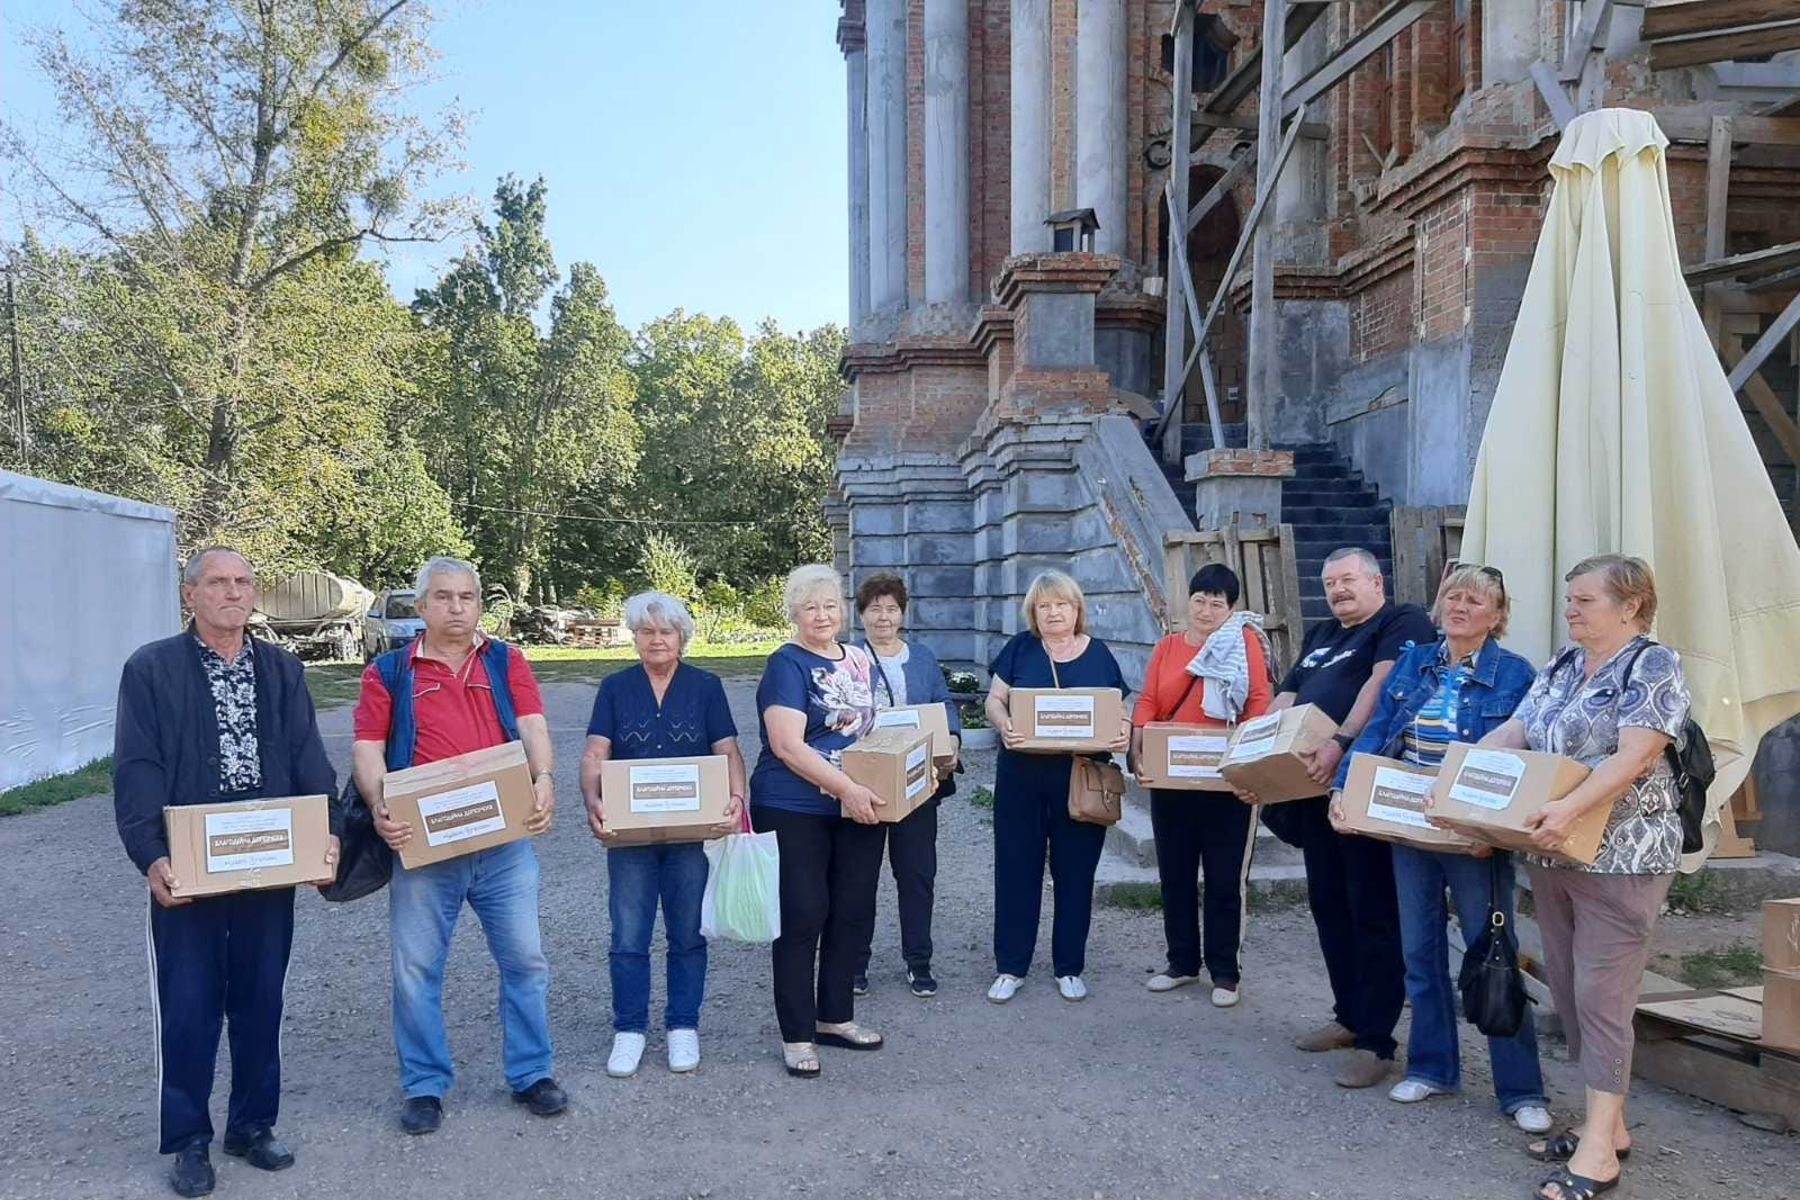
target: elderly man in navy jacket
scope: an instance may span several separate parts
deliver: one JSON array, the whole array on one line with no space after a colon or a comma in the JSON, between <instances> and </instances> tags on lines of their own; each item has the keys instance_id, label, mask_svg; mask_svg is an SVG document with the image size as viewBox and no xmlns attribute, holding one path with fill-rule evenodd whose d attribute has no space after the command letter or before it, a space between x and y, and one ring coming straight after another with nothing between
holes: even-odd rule
<instances>
[{"instance_id":1,"label":"elderly man in navy jacket","mask_svg":"<svg viewBox=\"0 0 1800 1200\"><path fill-rule=\"evenodd\" d=\"M294 920L294 888L286 887L191 899L177 898L163 814L167 806L335 792L335 775L322 745L300 663L292 654L245 633L258 593L249 563L234 549L212 546L196 553L182 572L182 594L195 619L184 633L140 647L124 666L116 718L114 788L116 822L126 851L147 879L150 896L148 928L160 1085L160 1152L177 1156L169 1183L180 1196L205 1196L216 1184L208 1150L214 1133L209 1108L219 1038L225 1020L230 1022L231 1087L223 1149L266 1171L292 1166L293 1156L274 1135L280 1088L279 1029ZM338 823L335 813L328 862L336 862Z\"/></svg>"}]
</instances>

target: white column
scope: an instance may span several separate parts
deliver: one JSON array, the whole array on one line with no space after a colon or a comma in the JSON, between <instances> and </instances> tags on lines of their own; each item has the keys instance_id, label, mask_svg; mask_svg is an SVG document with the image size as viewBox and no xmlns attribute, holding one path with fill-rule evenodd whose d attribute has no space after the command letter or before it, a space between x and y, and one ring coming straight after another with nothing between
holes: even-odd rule
<instances>
[{"instance_id":1,"label":"white column","mask_svg":"<svg viewBox=\"0 0 1800 1200\"><path fill-rule=\"evenodd\" d=\"M1076 57L1076 206L1093 208L1099 224L1095 247L1101 253L1125 255L1127 238L1126 0L1078 0Z\"/></svg>"},{"instance_id":2,"label":"white column","mask_svg":"<svg viewBox=\"0 0 1800 1200\"><path fill-rule=\"evenodd\" d=\"M1050 92L1051 88L1050 19L1051 0L1011 0L1011 92L1011 206L1010 243L1012 254L1048 251L1051 243L1050 232L1044 223L1050 213Z\"/></svg>"},{"instance_id":3,"label":"white column","mask_svg":"<svg viewBox=\"0 0 1800 1200\"><path fill-rule=\"evenodd\" d=\"M849 322L854 335L870 311L870 254L868 124L867 117L867 56L860 30L855 30L854 40L846 40L845 49L847 83L849 262Z\"/></svg>"},{"instance_id":4,"label":"white column","mask_svg":"<svg viewBox=\"0 0 1800 1200\"><path fill-rule=\"evenodd\" d=\"M928 303L966 300L969 290L968 12L967 0L925 0L924 16L925 82L924 120L925 226L925 298Z\"/></svg>"},{"instance_id":5,"label":"white column","mask_svg":"<svg viewBox=\"0 0 1800 1200\"><path fill-rule=\"evenodd\" d=\"M870 308L877 312L904 304L907 298L906 231L906 0L869 0L866 9L868 158L870 250Z\"/></svg>"}]
</instances>

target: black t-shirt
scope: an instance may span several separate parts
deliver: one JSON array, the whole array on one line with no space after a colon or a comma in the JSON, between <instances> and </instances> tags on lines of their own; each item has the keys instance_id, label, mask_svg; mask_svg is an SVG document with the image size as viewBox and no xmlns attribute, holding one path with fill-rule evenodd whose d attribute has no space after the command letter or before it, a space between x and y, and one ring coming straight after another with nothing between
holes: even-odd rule
<instances>
[{"instance_id":1,"label":"black t-shirt","mask_svg":"<svg viewBox=\"0 0 1800 1200\"><path fill-rule=\"evenodd\" d=\"M1390 602L1368 620L1347 629L1334 618L1317 623L1307 634L1300 657L1279 690L1296 693L1296 704L1313 704L1340 724L1345 720L1377 663L1396 660L1409 645L1437 641L1436 629L1425 611L1416 605L1396 605Z\"/></svg>"}]
</instances>

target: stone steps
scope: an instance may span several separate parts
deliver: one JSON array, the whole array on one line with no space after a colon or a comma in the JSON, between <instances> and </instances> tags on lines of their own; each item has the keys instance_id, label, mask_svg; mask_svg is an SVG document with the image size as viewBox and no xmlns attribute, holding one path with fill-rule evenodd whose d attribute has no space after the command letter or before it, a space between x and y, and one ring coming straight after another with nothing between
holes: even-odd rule
<instances>
[{"instance_id":1,"label":"stone steps","mask_svg":"<svg viewBox=\"0 0 1800 1200\"><path fill-rule=\"evenodd\" d=\"M1096 878L1096 893L1101 902L1135 907L1144 905L1159 893L1155 845L1147 792L1129 781L1120 822L1107 830L1105 848ZM1300 852L1277 838L1265 827L1259 827L1253 854L1248 888L1253 895L1286 903L1304 899L1305 874Z\"/></svg>"}]
</instances>

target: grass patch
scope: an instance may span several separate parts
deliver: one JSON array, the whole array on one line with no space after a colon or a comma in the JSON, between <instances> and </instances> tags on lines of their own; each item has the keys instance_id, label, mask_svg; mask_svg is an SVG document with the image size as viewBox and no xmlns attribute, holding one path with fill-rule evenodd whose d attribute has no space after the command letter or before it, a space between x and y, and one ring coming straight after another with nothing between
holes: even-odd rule
<instances>
[{"instance_id":1,"label":"grass patch","mask_svg":"<svg viewBox=\"0 0 1800 1200\"><path fill-rule=\"evenodd\" d=\"M72 772L47 778L0 792L0 816L11 816L98 794L111 792L113 759L109 756Z\"/></svg>"},{"instance_id":2,"label":"grass patch","mask_svg":"<svg viewBox=\"0 0 1800 1200\"><path fill-rule=\"evenodd\" d=\"M1160 886L1154 883L1121 882L1112 885L1107 893L1106 902L1110 907L1132 911L1162 911L1163 903Z\"/></svg>"},{"instance_id":3,"label":"grass patch","mask_svg":"<svg viewBox=\"0 0 1800 1200\"><path fill-rule=\"evenodd\" d=\"M1730 908L1724 887L1715 875L1703 869L1692 874L1678 874L1672 883L1666 901L1667 911L1674 914L1726 913Z\"/></svg>"},{"instance_id":4,"label":"grass patch","mask_svg":"<svg viewBox=\"0 0 1800 1200\"><path fill-rule=\"evenodd\" d=\"M526 646L523 651L540 683L598 683L603 677L637 663L635 647L588 648L549 646ZM759 677L769 655L782 643L776 640L752 642L696 643L687 651L686 660L724 677ZM316 706L322 710L354 703L359 692L363 663L312 663L305 668L306 678Z\"/></svg>"},{"instance_id":5,"label":"grass patch","mask_svg":"<svg viewBox=\"0 0 1800 1200\"><path fill-rule=\"evenodd\" d=\"M978 786L969 793L969 800L971 804L979 809L990 812L994 809L995 799L993 791L985 786Z\"/></svg>"},{"instance_id":6,"label":"grass patch","mask_svg":"<svg viewBox=\"0 0 1800 1200\"><path fill-rule=\"evenodd\" d=\"M1760 946L1751 942L1740 942L1720 949L1687 954L1680 959L1678 973L1684 981L1698 988L1725 988L1749 986L1759 983L1762 978L1762 951Z\"/></svg>"}]
</instances>

